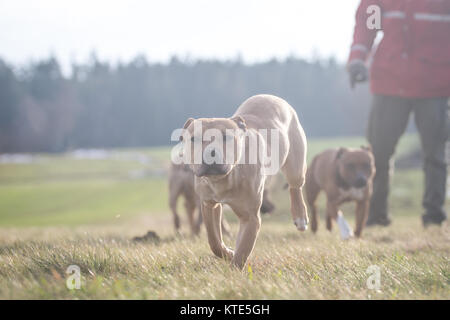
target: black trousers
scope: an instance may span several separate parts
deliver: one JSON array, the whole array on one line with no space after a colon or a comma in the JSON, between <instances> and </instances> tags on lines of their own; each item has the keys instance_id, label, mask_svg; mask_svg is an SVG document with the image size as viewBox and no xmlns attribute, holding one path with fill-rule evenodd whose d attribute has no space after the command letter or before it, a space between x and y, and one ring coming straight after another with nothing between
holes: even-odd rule
<instances>
[{"instance_id":1,"label":"black trousers","mask_svg":"<svg viewBox=\"0 0 450 320\"><path fill-rule=\"evenodd\" d=\"M406 129L411 111L413 112L416 126L420 135L421 143L424 156L425 191L423 197L423 204L425 211L423 218L435 222L441 222L447 218L443 206L445 201L447 170L445 155L445 146L449 133L448 98L418 98L412 99L389 96L374 95L368 124L367 137L372 147L375 159L376 171L373 186L373 192L368 221L373 222L382 221L388 219L388 205L389 183L392 165L392 157L399 139Z\"/></svg>"}]
</instances>

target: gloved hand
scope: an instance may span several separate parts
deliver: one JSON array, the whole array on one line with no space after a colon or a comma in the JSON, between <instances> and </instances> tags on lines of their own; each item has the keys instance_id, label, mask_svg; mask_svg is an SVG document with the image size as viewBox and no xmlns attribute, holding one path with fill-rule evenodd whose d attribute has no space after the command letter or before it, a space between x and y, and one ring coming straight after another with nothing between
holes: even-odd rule
<instances>
[{"instance_id":1,"label":"gloved hand","mask_svg":"<svg viewBox=\"0 0 450 320\"><path fill-rule=\"evenodd\" d=\"M368 77L368 72L367 68L363 62L357 61L355 61L348 64L347 69L348 72L350 77L350 82L352 90L354 88L356 83L359 82L363 82L367 81Z\"/></svg>"}]
</instances>

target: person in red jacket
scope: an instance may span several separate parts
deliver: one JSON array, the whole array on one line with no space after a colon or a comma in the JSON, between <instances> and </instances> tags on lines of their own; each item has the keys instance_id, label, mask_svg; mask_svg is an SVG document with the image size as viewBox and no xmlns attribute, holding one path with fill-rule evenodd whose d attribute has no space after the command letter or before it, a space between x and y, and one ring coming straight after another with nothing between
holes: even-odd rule
<instances>
[{"instance_id":1,"label":"person in red jacket","mask_svg":"<svg viewBox=\"0 0 450 320\"><path fill-rule=\"evenodd\" d=\"M449 135L450 59L450 0L362 0L357 10L353 41L347 66L352 88L358 82L366 81L368 77L366 61L371 59L370 76L370 83L373 99L368 124L367 137L374 153L376 170L373 186L373 192L367 225L389 225L388 204L389 182L391 159L400 136L404 133L410 114L414 113L415 122L420 136L424 157L425 191L423 198L424 213L422 219L424 226L431 224L440 224L447 218L444 209L447 169L445 159L445 145ZM375 38L379 30L383 30L383 37L374 53L370 54Z\"/></svg>"}]
</instances>

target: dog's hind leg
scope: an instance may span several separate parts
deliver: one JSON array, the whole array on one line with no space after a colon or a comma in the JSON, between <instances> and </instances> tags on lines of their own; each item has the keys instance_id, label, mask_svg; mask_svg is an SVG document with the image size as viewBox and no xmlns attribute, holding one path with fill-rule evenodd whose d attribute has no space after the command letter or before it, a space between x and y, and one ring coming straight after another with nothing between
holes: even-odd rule
<instances>
[{"instance_id":1,"label":"dog's hind leg","mask_svg":"<svg viewBox=\"0 0 450 320\"><path fill-rule=\"evenodd\" d=\"M302 188L294 187L290 187L291 210L291 212L293 217L294 223L299 231L303 231L307 230L308 220L307 210L304 201L302 193Z\"/></svg>"},{"instance_id":2,"label":"dog's hind leg","mask_svg":"<svg viewBox=\"0 0 450 320\"><path fill-rule=\"evenodd\" d=\"M194 235L198 234L197 230L196 229L196 224L194 216L196 206L195 201L195 200L191 198L186 196L185 205L186 212L188 217L189 225L190 225L191 233Z\"/></svg>"},{"instance_id":3,"label":"dog's hind leg","mask_svg":"<svg viewBox=\"0 0 450 320\"><path fill-rule=\"evenodd\" d=\"M330 201L328 199L327 203L326 216L326 227L328 231L332 231L332 219L337 220L338 213L338 209L336 205Z\"/></svg>"},{"instance_id":4,"label":"dog's hind leg","mask_svg":"<svg viewBox=\"0 0 450 320\"><path fill-rule=\"evenodd\" d=\"M181 194L179 190L170 190L169 203L173 216L175 231L178 232L180 228L180 219L177 210L177 200L180 195Z\"/></svg>"},{"instance_id":5,"label":"dog's hind leg","mask_svg":"<svg viewBox=\"0 0 450 320\"><path fill-rule=\"evenodd\" d=\"M363 200L365 201L361 201L357 202L356 209L356 222L355 235L356 237L360 237L365 224L368 216L369 205L369 201L367 200Z\"/></svg>"},{"instance_id":6,"label":"dog's hind leg","mask_svg":"<svg viewBox=\"0 0 450 320\"><path fill-rule=\"evenodd\" d=\"M197 236L200 232L201 226L203 222L202 207L200 199L196 194L195 199L195 204L198 209L198 214L195 226L195 234L197 234Z\"/></svg>"},{"instance_id":7,"label":"dog's hind leg","mask_svg":"<svg viewBox=\"0 0 450 320\"><path fill-rule=\"evenodd\" d=\"M306 175L305 190L306 196L306 200L310 210L311 214L311 229L314 233L317 231L318 227L318 218L316 201L319 193L320 192L320 188L315 181L311 175L312 175L312 171L308 171Z\"/></svg>"},{"instance_id":8,"label":"dog's hind leg","mask_svg":"<svg viewBox=\"0 0 450 320\"><path fill-rule=\"evenodd\" d=\"M307 211L302 192L303 186L305 182L306 166L306 139L298 120L294 119L289 132L290 143L289 150L285 163L282 168L283 173L284 173L289 186L291 205L291 211L294 222L298 230L303 231L307 230L308 220Z\"/></svg>"}]
</instances>

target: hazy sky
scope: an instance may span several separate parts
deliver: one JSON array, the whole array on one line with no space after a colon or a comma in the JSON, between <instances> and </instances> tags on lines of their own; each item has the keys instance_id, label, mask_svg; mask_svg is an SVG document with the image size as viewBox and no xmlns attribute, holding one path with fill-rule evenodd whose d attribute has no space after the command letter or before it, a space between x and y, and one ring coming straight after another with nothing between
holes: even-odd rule
<instances>
[{"instance_id":1,"label":"hazy sky","mask_svg":"<svg viewBox=\"0 0 450 320\"><path fill-rule=\"evenodd\" d=\"M335 55L341 61L345 60L351 43L354 21L354 13L360 0L229 0L225 1L203 0L162 0L156 1L114 0L0 0L0 56L9 62L22 64L30 60L55 55L67 66L73 61L82 62L95 50L100 58L112 61L127 61L138 54L145 54L150 61L167 61L171 55L212 58L231 58L240 54L245 61L252 62L264 60L274 56L282 58L292 54L303 57L310 57L314 51L323 56Z\"/></svg>"}]
</instances>

